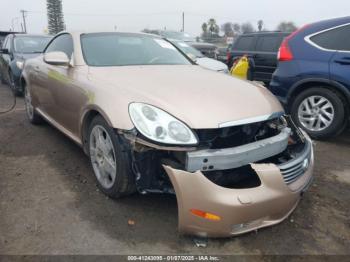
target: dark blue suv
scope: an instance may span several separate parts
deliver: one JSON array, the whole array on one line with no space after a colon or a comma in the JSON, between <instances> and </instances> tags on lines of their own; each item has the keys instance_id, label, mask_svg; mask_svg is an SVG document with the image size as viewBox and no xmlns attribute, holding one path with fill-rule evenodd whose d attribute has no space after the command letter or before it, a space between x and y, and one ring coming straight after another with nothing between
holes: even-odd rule
<instances>
[{"instance_id":1,"label":"dark blue suv","mask_svg":"<svg viewBox=\"0 0 350 262\"><path fill-rule=\"evenodd\" d=\"M346 17L323 21L307 25L285 38L281 45L278 55L279 64L272 78L269 89L276 95L291 115L295 122L314 138L319 139L328 138L338 134L347 126L350 101L350 17Z\"/></svg>"}]
</instances>

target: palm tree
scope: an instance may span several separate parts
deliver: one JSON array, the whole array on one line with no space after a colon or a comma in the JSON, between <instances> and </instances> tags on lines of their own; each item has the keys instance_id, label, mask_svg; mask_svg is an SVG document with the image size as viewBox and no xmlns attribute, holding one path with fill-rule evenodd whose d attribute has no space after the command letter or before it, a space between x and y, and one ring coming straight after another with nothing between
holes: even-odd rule
<instances>
[{"instance_id":1,"label":"palm tree","mask_svg":"<svg viewBox=\"0 0 350 262\"><path fill-rule=\"evenodd\" d=\"M62 6L62 0L47 0L47 7L48 25L49 33L52 34L56 34L61 31L65 30L65 26L63 17Z\"/></svg>"}]
</instances>

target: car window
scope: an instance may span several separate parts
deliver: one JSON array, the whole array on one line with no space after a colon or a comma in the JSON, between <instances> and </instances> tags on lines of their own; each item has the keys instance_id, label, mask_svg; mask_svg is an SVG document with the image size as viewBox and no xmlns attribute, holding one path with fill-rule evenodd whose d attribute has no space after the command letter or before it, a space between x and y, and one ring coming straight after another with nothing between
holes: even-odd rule
<instances>
[{"instance_id":1,"label":"car window","mask_svg":"<svg viewBox=\"0 0 350 262\"><path fill-rule=\"evenodd\" d=\"M7 48L5 47L7 42L8 37L5 37L4 42L2 44L2 49L3 49Z\"/></svg>"},{"instance_id":2,"label":"car window","mask_svg":"<svg viewBox=\"0 0 350 262\"><path fill-rule=\"evenodd\" d=\"M186 42L180 41L174 40L176 41L171 41L175 46L192 59L201 58L205 56L199 51L188 44Z\"/></svg>"},{"instance_id":3,"label":"car window","mask_svg":"<svg viewBox=\"0 0 350 262\"><path fill-rule=\"evenodd\" d=\"M233 49L240 51L247 51L252 50L253 40L254 42L254 36L243 36L245 37L241 37L237 40Z\"/></svg>"},{"instance_id":4,"label":"car window","mask_svg":"<svg viewBox=\"0 0 350 262\"><path fill-rule=\"evenodd\" d=\"M326 49L333 50L339 50L350 51L350 25L347 25L318 34L310 38L310 40L319 46Z\"/></svg>"},{"instance_id":5,"label":"car window","mask_svg":"<svg viewBox=\"0 0 350 262\"><path fill-rule=\"evenodd\" d=\"M256 49L257 51L268 52L277 52L279 47L280 46L282 41L282 37L278 36L260 36L257 41L257 45Z\"/></svg>"},{"instance_id":6,"label":"car window","mask_svg":"<svg viewBox=\"0 0 350 262\"><path fill-rule=\"evenodd\" d=\"M81 36L81 42L84 58L87 64L91 66L115 66L138 65L187 65L191 63L182 53L166 40L149 36L112 33L90 33Z\"/></svg>"},{"instance_id":7,"label":"car window","mask_svg":"<svg viewBox=\"0 0 350 262\"><path fill-rule=\"evenodd\" d=\"M22 53L42 53L44 49L50 40L52 38L45 36L16 36L14 40L14 48L15 52Z\"/></svg>"},{"instance_id":8,"label":"car window","mask_svg":"<svg viewBox=\"0 0 350 262\"><path fill-rule=\"evenodd\" d=\"M6 41L5 46L4 48L9 50L10 52L11 50L11 42L12 38L9 36Z\"/></svg>"},{"instance_id":9,"label":"car window","mask_svg":"<svg viewBox=\"0 0 350 262\"><path fill-rule=\"evenodd\" d=\"M45 53L49 52L60 51L65 53L68 57L70 59L72 55L74 49L73 46L73 40L70 34L62 34L57 37L51 42L47 48L46 47Z\"/></svg>"}]
</instances>

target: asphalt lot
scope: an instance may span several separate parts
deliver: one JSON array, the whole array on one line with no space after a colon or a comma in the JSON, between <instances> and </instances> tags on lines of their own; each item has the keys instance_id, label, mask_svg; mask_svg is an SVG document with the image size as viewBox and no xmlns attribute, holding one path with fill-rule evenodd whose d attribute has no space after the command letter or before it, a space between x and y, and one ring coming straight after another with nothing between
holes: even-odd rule
<instances>
[{"instance_id":1,"label":"asphalt lot","mask_svg":"<svg viewBox=\"0 0 350 262\"><path fill-rule=\"evenodd\" d=\"M19 98L15 110L5 115L0 115L0 254L179 254L288 254L350 254L350 129L334 140L326 142L316 142L315 181L293 214L281 224L237 237L226 239L210 239L205 247L197 247L191 237L179 235L177 231L177 212L176 197L167 195L136 195L116 201L108 198L97 190L88 158L83 153L79 147L49 125L35 126L30 125L25 116L23 98ZM0 85L0 111L7 105L11 105L11 97L3 93L5 87ZM129 225L128 220L134 221L134 225Z\"/></svg>"}]
</instances>

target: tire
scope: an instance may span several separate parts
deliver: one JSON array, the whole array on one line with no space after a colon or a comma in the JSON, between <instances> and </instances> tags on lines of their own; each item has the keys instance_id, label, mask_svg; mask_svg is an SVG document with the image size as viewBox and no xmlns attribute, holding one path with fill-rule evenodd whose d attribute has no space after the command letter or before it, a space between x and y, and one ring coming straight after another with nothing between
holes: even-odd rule
<instances>
[{"instance_id":1,"label":"tire","mask_svg":"<svg viewBox=\"0 0 350 262\"><path fill-rule=\"evenodd\" d=\"M345 104L339 95L335 92L324 87L314 87L304 91L297 95L291 106L291 115L295 123L306 131L313 139L326 139L334 136L340 133L346 125L346 117Z\"/></svg>"},{"instance_id":2,"label":"tire","mask_svg":"<svg viewBox=\"0 0 350 262\"><path fill-rule=\"evenodd\" d=\"M6 84L6 83L1 73L0 74L0 83L4 85Z\"/></svg>"},{"instance_id":3,"label":"tire","mask_svg":"<svg viewBox=\"0 0 350 262\"><path fill-rule=\"evenodd\" d=\"M26 112L27 117L31 124L38 125L43 123L44 121L42 117L37 113L35 108L32 104L31 94L30 93L27 87L24 87L25 106Z\"/></svg>"},{"instance_id":4,"label":"tire","mask_svg":"<svg viewBox=\"0 0 350 262\"><path fill-rule=\"evenodd\" d=\"M99 189L108 196L114 199L129 195L136 191L135 178L132 169L132 161L130 151L124 149L121 139L101 116L96 116L91 122L88 133L88 150L91 163Z\"/></svg>"},{"instance_id":5,"label":"tire","mask_svg":"<svg viewBox=\"0 0 350 262\"><path fill-rule=\"evenodd\" d=\"M17 96L21 96L23 95L23 91L22 93L18 88L15 83L14 77L11 71L9 73L9 85L16 97Z\"/></svg>"}]
</instances>

